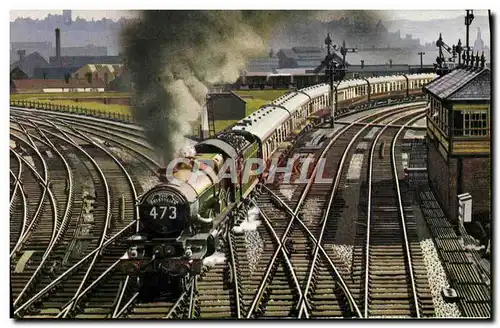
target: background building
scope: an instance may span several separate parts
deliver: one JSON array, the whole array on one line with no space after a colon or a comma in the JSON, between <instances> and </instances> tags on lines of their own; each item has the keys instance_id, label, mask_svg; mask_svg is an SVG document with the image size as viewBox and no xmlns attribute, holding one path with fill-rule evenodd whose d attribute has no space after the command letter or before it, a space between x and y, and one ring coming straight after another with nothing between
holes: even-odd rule
<instances>
[{"instance_id":1,"label":"background building","mask_svg":"<svg viewBox=\"0 0 500 328\"><path fill-rule=\"evenodd\" d=\"M49 93L72 92L105 92L105 84L99 80L89 83L85 80L72 80L64 81L66 80L43 79L23 79L19 80L12 80L10 93Z\"/></svg>"},{"instance_id":2,"label":"background building","mask_svg":"<svg viewBox=\"0 0 500 328\"><path fill-rule=\"evenodd\" d=\"M10 63L20 60L18 52L20 50L24 50L26 56L36 52L47 60L54 52L53 46L51 42L11 42L10 57Z\"/></svg>"},{"instance_id":3,"label":"background building","mask_svg":"<svg viewBox=\"0 0 500 328\"><path fill-rule=\"evenodd\" d=\"M110 64L89 64L82 67L73 73L72 77L76 79L99 79L103 81L107 85L112 81L118 76L119 76L122 71L123 65L119 64L112 65Z\"/></svg>"},{"instance_id":4,"label":"background building","mask_svg":"<svg viewBox=\"0 0 500 328\"><path fill-rule=\"evenodd\" d=\"M240 120L246 116L246 102L239 96L232 92L217 92L215 93L210 93L207 97L207 111L212 115L214 120Z\"/></svg>"},{"instance_id":5,"label":"background building","mask_svg":"<svg viewBox=\"0 0 500 328\"><path fill-rule=\"evenodd\" d=\"M35 76L35 72L37 68L41 67L45 67L49 64L37 51L26 56L24 54L20 55L20 60L16 61L10 65L11 70L18 67L30 77Z\"/></svg>"}]
</instances>

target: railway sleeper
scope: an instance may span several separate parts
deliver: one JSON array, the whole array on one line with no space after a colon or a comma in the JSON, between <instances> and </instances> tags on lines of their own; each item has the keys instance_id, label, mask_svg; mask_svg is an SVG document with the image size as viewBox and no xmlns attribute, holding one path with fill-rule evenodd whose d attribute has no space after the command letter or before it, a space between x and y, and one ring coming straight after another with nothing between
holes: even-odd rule
<instances>
[{"instance_id":1,"label":"railway sleeper","mask_svg":"<svg viewBox=\"0 0 500 328\"><path fill-rule=\"evenodd\" d=\"M376 293L370 292L369 298L371 303L377 302L380 300L387 300L391 301L398 300L408 300L412 299L412 293L411 293L407 291L403 292L382 291Z\"/></svg>"},{"instance_id":2,"label":"railway sleeper","mask_svg":"<svg viewBox=\"0 0 500 328\"><path fill-rule=\"evenodd\" d=\"M385 316L389 317L400 316L411 317L413 316L409 314L410 310L398 309L388 309L384 310L375 310L370 311L370 316Z\"/></svg>"},{"instance_id":3,"label":"railway sleeper","mask_svg":"<svg viewBox=\"0 0 500 328\"><path fill-rule=\"evenodd\" d=\"M387 310L389 306L390 310L403 310L408 311L412 308L409 303L405 304L399 303L393 303L389 304L385 303L381 303L377 304L370 304L369 310L373 313L375 311Z\"/></svg>"}]
</instances>

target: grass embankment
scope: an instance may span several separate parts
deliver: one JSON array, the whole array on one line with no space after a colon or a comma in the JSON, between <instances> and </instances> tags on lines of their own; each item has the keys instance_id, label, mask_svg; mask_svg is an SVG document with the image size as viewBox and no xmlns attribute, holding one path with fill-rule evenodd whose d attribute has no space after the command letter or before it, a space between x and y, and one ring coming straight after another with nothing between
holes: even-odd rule
<instances>
[{"instance_id":1,"label":"grass embankment","mask_svg":"<svg viewBox=\"0 0 500 328\"><path fill-rule=\"evenodd\" d=\"M129 97L128 93L116 93L107 92L103 93L85 93L83 96L82 93L25 94L14 94L10 96L12 100L21 100L34 101L69 106L77 106L83 108L98 110L111 113L126 114L131 115L131 107L127 105L115 104L106 104L94 101L85 101L85 98L93 99L98 98L112 98ZM246 101L246 115L250 115L260 107L271 102L277 98L287 93L287 90L243 90L234 92ZM237 122L237 120L215 120L215 130L218 132ZM192 122L193 134L197 134L199 126L199 121Z\"/></svg>"}]
</instances>

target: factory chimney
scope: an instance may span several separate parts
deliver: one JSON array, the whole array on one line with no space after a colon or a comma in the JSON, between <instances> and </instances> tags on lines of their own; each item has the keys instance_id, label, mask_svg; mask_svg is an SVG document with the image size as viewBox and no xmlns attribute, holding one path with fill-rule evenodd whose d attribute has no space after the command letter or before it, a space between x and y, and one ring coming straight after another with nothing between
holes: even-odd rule
<instances>
[{"instance_id":1,"label":"factory chimney","mask_svg":"<svg viewBox=\"0 0 500 328\"><path fill-rule=\"evenodd\" d=\"M393 66L393 60L391 59L389 61L391 69Z\"/></svg>"},{"instance_id":2,"label":"factory chimney","mask_svg":"<svg viewBox=\"0 0 500 328\"><path fill-rule=\"evenodd\" d=\"M362 60L361 61L361 67L363 70L364 66L364 62L366 61Z\"/></svg>"},{"instance_id":3,"label":"factory chimney","mask_svg":"<svg viewBox=\"0 0 500 328\"><path fill-rule=\"evenodd\" d=\"M56 43L56 59L57 63L60 63L61 54L60 41L60 29L58 28L55 29Z\"/></svg>"}]
</instances>

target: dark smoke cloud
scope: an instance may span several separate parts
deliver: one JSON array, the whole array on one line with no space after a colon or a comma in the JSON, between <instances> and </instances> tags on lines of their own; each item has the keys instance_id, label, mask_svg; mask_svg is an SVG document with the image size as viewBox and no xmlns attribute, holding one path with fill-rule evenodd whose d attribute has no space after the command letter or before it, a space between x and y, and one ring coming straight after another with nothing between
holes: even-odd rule
<instances>
[{"instance_id":1,"label":"dark smoke cloud","mask_svg":"<svg viewBox=\"0 0 500 328\"><path fill-rule=\"evenodd\" d=\"M274 26L281 21L305 13L277 11L144 11L134 23L124 28L122 37L127 66L131 72L136 91L133 112L136 119L145 129L147 137L156 148L165 162L171 160L175 152L184 147L182 143L183 137L191 132L189 123L198 117L204 104L207 91L206 85L212 83L232 82L236 80L241 69L245 68L249 57L262 55L266 50L266 40Z\"/></svg>"},{"instance_id":2,"label":"dark smoke cloud","mask_svg":"<svg viewBox=\"0 0 500 328\"><path fill-rule=\"evenodd\" d=\"M249 58L265 54L267 50L267 41L276 27L285 22L306 21L326 12L306 11L143 11L135 21L122 30L122 44L127 66L131 73L135 88L135 99L133 113L138 123L144 127L149 141L158 151L165 164L173 158L175 152L185 147L183 136L191 133L189 121L193 121L198 118L204 105L208 84L215 83L234 82L238 77L240 70L245 68ZM333 15L346 15L341 13L329 12Z\"/></svg>"}]
</instances>

